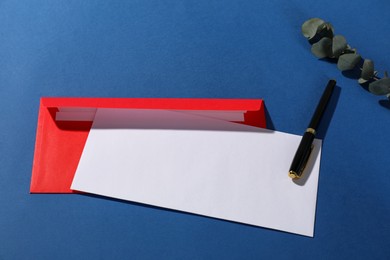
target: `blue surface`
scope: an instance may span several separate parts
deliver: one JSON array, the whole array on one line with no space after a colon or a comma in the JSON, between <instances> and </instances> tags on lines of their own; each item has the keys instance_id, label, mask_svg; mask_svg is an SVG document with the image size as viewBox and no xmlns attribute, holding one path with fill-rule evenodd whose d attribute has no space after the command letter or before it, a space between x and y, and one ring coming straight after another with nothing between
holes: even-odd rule
<instances>
[{"instance_id":1,"label":"blue surface","mask_svg":"<svg viewBox=\"0 0 390 260\"><path fill-rule=\"evenodd\" d=\"M300 26L307 18L320 17L334 24L336 32L344 35L352 47L356 47L362 56L374 60L378 71L390 70L389 1L263 1L182 1L151 1L147 0L129 1L4 1L0 2L0 94L1 98L0 145L0 259L328 259L390 259L390 253L390 110L384 98L372 95L359 86L355 80L343 76L332 63L317 60L310 52L310 46L300 32ZM188 214L93 196L73 195L30 195L29 191L39 98L45 96L118 97L194 97L227 98L264 98L273 128L298 135L305 129L321 92L330 78L336 78L339 88L326 115L329 126L321 130L324 137L314 238L307 237Z\"/></svg>"}]
</instances>

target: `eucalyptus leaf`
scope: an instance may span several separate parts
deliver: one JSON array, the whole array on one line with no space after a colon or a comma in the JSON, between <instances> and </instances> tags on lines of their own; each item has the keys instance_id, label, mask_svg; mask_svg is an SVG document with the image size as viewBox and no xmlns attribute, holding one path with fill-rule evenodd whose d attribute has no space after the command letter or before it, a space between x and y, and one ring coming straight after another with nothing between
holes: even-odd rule
<instances>
[{"instance_id":1,"label":"eucalyptus leaf","mask_svg":"<svg viewBox=\"0 0 390 260\"><path fill-rule=\"evenodd\" d=\"M316 34L310 39L309 38L309 43L312 44L313 44L325 37L327 38L331 38L332 39L334 35L333 32L334 32L333 27L330 23L326 22L318 26Z\"/></svg>"},{"instance_id":2,"label":"eucalyptus leaf","mask_svg":"<svg viewBox=\"0 0 390 260\"><path fill-rule=\"evenodd\" d=\"M347 53L349 54L344 54L339 57L337 65L338 69L342 71L351 70L356 66L361 59L361 56L355 53Z\"/></svg>"},{"instance_id":3,"label":"eucalyptus leaf","mask_svg":"<svg viewBox=\"0 0 390 260\"><path fill-rule=\"evenodd\" d=\"M344 49L343 54L352 53L357 53L357 52L356 48L352 48L351 46L347 44L347 47Z\"/></svg>"},{"instance_id":4,"label":"eucalyptus leaf","mask_svg":"<svg viewBox=\"0 0 390 260\"><path fill-rule=\"evenodd\" d=\"M312 45L311 51L316 57L321 59L322 58L328 57L332 55L332 40L329 38L325 38L327 37L323 38L319 41L316 43Z\"/></svg>"},{"instance_id":5,"label":"eucalyptus leaf","mask_svg":"<svg viewBox=\"0 0 390 260\"><path fill-rule=\"evenodd\" d=\"M310 39L314 37L317 32L317 30L320 25L325 23L326 22L319 18L312 18L304 22L301 28L302 34L308 39Z\"/></svg>"},{"instance_id":6,"label":"eucalyptus leaf","mask_svg":"<svg viewBox=\"0 0 390 260\"><path fill-rule=\"evenodd\" d=\"M347 42L344 36L340 35L337 35L333 37L332 48L333 57L335 57L335 58L339 57L344 50L348 48Z\"/></svg>"},{"instance_id":7,"label":"eucalyptus leaf","mask_svg":"<svg viewBox=\"0 0 390 260\"><path fill-rule=\"evenodd\" d=\"M361 78L365 80L369 80L371 78L375 75L374 69L374 65L373 61L369 59L365 59L363 64L362 69Z\"/></svg>"},{"instance_id":8,"label":"eucalyptus leaf","mask_svg":"<svg viewBox=\"0 0 390 260\"><path fill-rule=\"evenodd\" d=\"M369 84L369 91L374 94L377 95L386 95L390 93L390 78L382 78L382 79L375 81Z\"/></svg>"},{"instance_id":9,"label":"eucalyptus leaf","mask_svg":"<svg viewBox=\"0 0 390 260\"><path fill-rule=\"evenodd\" d=\"M309 41L310 44L313 44L319 41L323 38L328 38L332 39L333 37L333 28L331 24L329 23L324 23L317 27L317 32Z\"/></svg>"}]
</instances>

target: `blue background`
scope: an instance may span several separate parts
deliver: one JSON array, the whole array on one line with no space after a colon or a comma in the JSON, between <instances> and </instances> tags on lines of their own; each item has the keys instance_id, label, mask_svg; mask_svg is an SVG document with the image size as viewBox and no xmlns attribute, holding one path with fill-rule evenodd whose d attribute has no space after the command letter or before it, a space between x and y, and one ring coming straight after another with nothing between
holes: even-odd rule
<instances>
[{"instance_id":1,"label":"blue background","mask_svg":"<svg viewBox=\"0 0 390 260\"><path fill-rule=\"evenodd\" d=\"M259 1L207 0L57 1L2 0L0 7L0 259L280 259L390 259L390 107L385 97L374 96L358 85L356 80L346 77L331 63L317 60L310 52L310 46L300 32L301 24L310 17L319 17L334 24L336 34L343 34L363 57L373 59L382 77L384 70L390 70L389 0L357 1ZM29 191L39 100L41 96L119 97L194 97L217 98L263 98L267 108L270 128L300 135L305 129L323 89L330 78L337 79L338 87L325 118L327 127L321 127L320 136L324 138L314 238L307 237L137 204L88 195L30 195Z\"/></svg>"}]
</instances>

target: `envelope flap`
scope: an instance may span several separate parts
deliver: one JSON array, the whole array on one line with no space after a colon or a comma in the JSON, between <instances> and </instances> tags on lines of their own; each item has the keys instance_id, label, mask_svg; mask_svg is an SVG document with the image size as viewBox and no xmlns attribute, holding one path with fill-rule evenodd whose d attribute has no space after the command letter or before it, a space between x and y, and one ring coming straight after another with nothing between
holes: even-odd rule
<instances>
[{"instance_id":1,"label":"envelope flap","mask_svg":"<svg viewBox=\"0 0 390 260\"><path fill-rule=\"evenodd\" d=\"M123 108L146 109L166 109L189 110L236 110L257 111L261 109L263 105L263 101L260 99L217 99L195 98L196 99L188 98L42 98L41 101L44 106L49 107L81 107L104 108Z\"/></svg>"}]
</instances>

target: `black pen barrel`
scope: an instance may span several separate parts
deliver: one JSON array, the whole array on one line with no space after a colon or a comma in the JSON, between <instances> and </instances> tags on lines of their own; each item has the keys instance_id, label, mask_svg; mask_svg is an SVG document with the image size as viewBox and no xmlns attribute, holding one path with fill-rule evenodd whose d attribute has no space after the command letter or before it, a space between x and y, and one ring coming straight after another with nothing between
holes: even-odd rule
<instances>
[{"instance_id":1,"label":"black pen barrel","mask_svg":"<svg viewBox=\"0 0 390 260\"><path fill-rule=\"evenodd\" d=\"M314 114L312 118L308 127L309 128L311 128L317 130L318 125L325 110L331 96L334 88L336 84L336 81L334 80L330 80L327 85L325 90L318 104Z\"/></svg>"}]
</instances>

